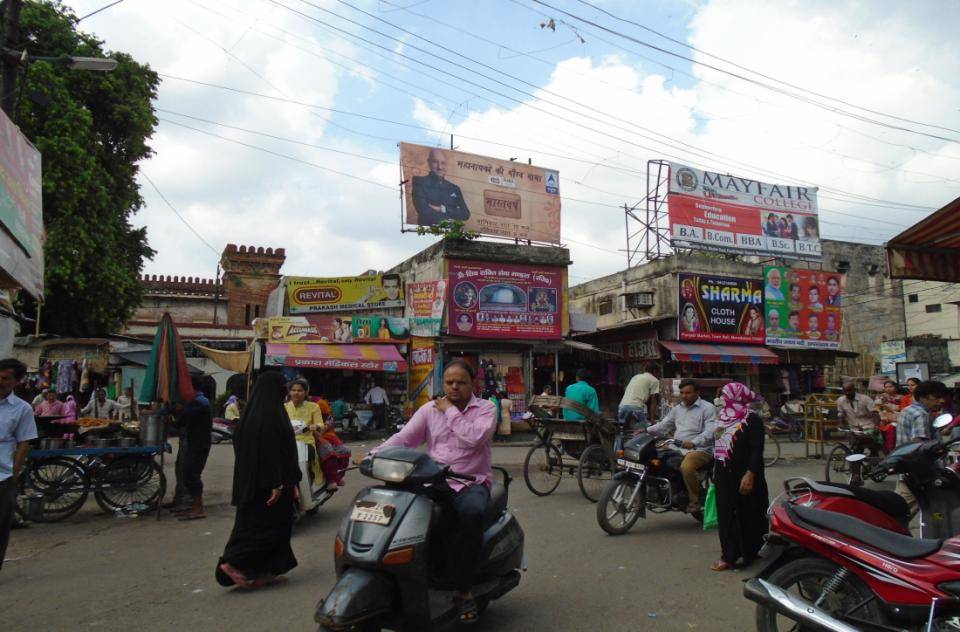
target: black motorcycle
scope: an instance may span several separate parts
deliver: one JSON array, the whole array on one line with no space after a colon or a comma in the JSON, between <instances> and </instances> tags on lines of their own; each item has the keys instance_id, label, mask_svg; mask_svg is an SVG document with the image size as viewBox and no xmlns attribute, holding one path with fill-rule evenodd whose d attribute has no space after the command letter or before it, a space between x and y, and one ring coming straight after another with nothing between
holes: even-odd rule
<instances>
[{"instance_id":1,"label":"black motorcycle","mask_svg":"<svg viewBox=\"0 0 960 632\"><path fill-rule=\"evenodd\" d=\"M453 600L454 590L446 569L443 508L424 493L428 486L446 485L447 479L473 480L471 476L459 474L435 462L426 454L407 448L386 448L360 465L361 474L384 482L382 486L364 488L355 498L349 515L344 518L335 541L335 563L338 580L325 599L318 603L315 616L321 630L340 630L378 631L384 628L407 631L428 631L458 619L459 613ZM507 509L508 487L512 479L503 468L494 468L503 475L503 483L494 483L485 515L481 566L472 589L479 610L517 586L525 565L523 552L524 534L517 520Z\"/></svg>"},{"instance_id":2,"label":"black motorcycle","mask_svg":"<svg viewBox=\"0 0 960 632\"><path fill-rule=\"evenodd\" d=\"M655 514L673 511L686 512L689 501L688 494L678 469L671 467L667 462L680 454L677 450L679 443L673 440L659 440L652 435L644 433L628 441L616 451L618 470L604 489L597 504L597 522L610 535L621 535L627 533L640 517L645 518L648 509ZM711 467L705 467L699 471L701 499L705 499L712 477ZM690 515L702 523L703 517L702 511Z\"/></svg>"}]
</instances>

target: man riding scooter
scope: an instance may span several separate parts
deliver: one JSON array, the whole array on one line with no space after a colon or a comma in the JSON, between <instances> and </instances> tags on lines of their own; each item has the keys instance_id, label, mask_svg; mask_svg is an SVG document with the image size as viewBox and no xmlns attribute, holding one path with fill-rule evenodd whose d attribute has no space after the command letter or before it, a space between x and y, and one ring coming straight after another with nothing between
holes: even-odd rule
<instances>
[{"instance_id":1,"label":"man riding scooter","mask_svg":"<svg viewBox=\"0 0 960 632\"><path fill-rule=\"evenodd\" d=\"M475 374L471 366L461 360L454 360L447 364L443 376L445 396L423 405L403 428L370 454L388 447L403 447L414 448L426 442L430 457L457 472L475 477L473 481L449 480L445 486L435 486L429 491L434 500L444 504L456 526L448 543L449 559L455 585L455 597L461 622L472 623L478 619L478 608L471 587L479 565L483 538L483 516L490 498L490 488L492 481L492 440L496 427L496 417L493 403L476 397L472 393Z\"/></svg>"},{"instance_id":2,"label":"man riding scooter","mask_svg":"<svg viewBox=\"0 0 960 632\"><path fill-rule=\"evenodd\" d=\"M655 435L672 435L675 441L679 442L683 452L669 457L667 463L673 468L679 470L688 493L687 513L694 514L702 511L702 500L700 496L700 483L697 476L697 471L711 464L716 417L716 409L714 405L700 398L697 383L691 379L685 379L680 382L679 388L681 403L671 409L667 415L658 423L636 433L646 432Z\"/></svg>"}]
</instances>

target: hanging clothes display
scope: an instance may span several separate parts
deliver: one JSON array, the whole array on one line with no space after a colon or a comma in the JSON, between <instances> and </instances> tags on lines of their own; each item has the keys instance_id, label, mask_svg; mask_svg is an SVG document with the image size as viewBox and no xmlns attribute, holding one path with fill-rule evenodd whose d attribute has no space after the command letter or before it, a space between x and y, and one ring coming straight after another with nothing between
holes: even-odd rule
<instances>
[{"instance_id":1,"label":"hanging clothes display","mask_svg":"<svg viewBox=\"0 0 960 632\"><path fill-rule=\"evenodd\" d=\"M73 385L76 380L76 370L74 361L70 360L61 360L57 365L56 389L58 394L67 394L73 392Z\"/></svg>"}]
</instances>

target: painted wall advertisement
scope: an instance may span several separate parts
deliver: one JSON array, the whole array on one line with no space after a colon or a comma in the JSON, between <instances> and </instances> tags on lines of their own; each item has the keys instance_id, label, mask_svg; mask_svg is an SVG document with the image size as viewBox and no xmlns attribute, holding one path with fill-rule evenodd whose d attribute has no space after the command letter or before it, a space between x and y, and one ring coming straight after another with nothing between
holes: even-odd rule
<instances>
[{"instance_id":1,"label":"painted wall advertisement","mask_svg":"<svg viewBox=\"0 0 960 632\"><path fill-rule=\"evenodd\" d=\"M328 311L361 310L369 310L401 307L405 304L402 280L398 274L368 275L367 276L323 278L289 277L285 278L289 314L302 314Z\"/></svg>"},{"instance_id":2,"label":"painted wall advertisement","mask_svg":"<svg viewBox=\"0 0 960 632\"><path fill-rule=\"evenodd\" d=\"M433 381L435 362L434 344L432 339L420 337L413 337L411 344L411 348L409 356L409 393L408 402L412 407L411 412L417 410L432 398L434 391Z\"/></svg>"},{"instance_id":3,"label":"painted wall advertisement","mask_svg":"<svg viewBox=\"0 0 960 632\"><path fill-rule=\"evenodd\" d=\"M678 341L763 344L765 339L763 316L763 289L760 281L741 278L682 273L678 275L679 295Z\"/></svg>"},{"instance_id":4,"label":"painted wall advertisement","mask_svg":"<svg viewBox=\"0 0 960 632\"><path fill-rule=\"evenodd\" d=\"M431 226L445 220L464 221L465 228L489 235L553 243L560 243L560 204L559 175L557 171L524 164L440 148L401 143L400 150L406 212L405 225Z\"/></svg>"},{"instance_id":5,"label":"painted wall advertisement","mask_svg":"<svg viewBox=\"0 0 960 632\"><path fill-rule=\"evenodd\" d=\"M819 260L821 256L818 213L817 188L793 185L771 184L671 163L668 200L671 242L677 246L743 254L764 254L778 257Z\"/></svg>"},{"instance_id":6,"label":"painted wall advertisement","mask_svg":"<svg viewBox=\"0 0 960 632\"><path fill-rule=\"evenodd\" d=\"M254 324L257 336L271 343L282 343L293 344L297 343L338 344L382 342L405 343L410 339L410 321L405 318L370 315L337 316L320 314L309 314L304 316L260 318Z\"/></svg>"},{"instance_id":7,"label":"painted wall advertisement","mask_svg":"<svg viewBox=\"0 0 960 632\"><path fill-rule=\"evenodd\" d=\"M771 346L830 349L836 349L840 346L842 326L842 297L845 279L841 273L767 266L764 270L764 294L766 305L767 336L766 343Z\"/></svg>"},{"instance_id":8,"label":"painted wall advertisement","mask_svg":"<svg viewBox=\"0 0 960 632\"><path fill-rule=\"evenodd\" d=\"M0 287L20 286L33 297L42 299L44 290L44 259L43 246L45 238L42 213L41 154L19 130L6 114L0 112L0 226Z\"/></svg>"},{"instance_id":9,"label":"painted wall advertisement","mask_svg":"<svg viewBox=\"0 0 960 632\"><path fill-rule=\"evenodd\" d=\"M449 319L447 330L450 335L481 338L561 339L563 330L562 311L564 268L542 267L455 260L450 260L448 265Z\"/></svg>"},{"instance_id":10,"label":"painted wall advertisement","mask_svg":"<svg viewBox=\"0 0 960 632\"><path fill-rule=\"evenodd\" d=\"M433 337L439 335L444 311L446 294L446 280L409 283L406 288L407 302L412 313L411 322L411 333L416 336Z\"/></svg>"},{"instance_id":11,"label":"painted wall advertisement","mask_svg":"<svg viewBox=\"0 0 960 632\"><path fill-rule=\"evenodd\" d=\"M885 375L894 376L897 374L897 363L907 363L906 344L904 340L881 341L881 373Z\"/></svg>"}]
</instances>

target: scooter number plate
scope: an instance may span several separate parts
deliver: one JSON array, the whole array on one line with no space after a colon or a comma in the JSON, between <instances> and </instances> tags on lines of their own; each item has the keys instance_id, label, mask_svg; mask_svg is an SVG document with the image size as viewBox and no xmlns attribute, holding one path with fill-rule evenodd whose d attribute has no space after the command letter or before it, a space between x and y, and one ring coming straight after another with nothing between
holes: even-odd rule
<instances>
[{"instance_id":1,"label":"scooter number plate","mask_svg":"<svg viewBox=\"0 0 960 632\"><path fill-rule=\"evenodd\" d=\"M638 472L644 472L646 468L644 465L623 459L618 459L617 462L618 466L631 471Z\"/></svg>"},{"instance_id":2,"label":"scooter number plate","mask_svg":"<svg viewBox=\"0 0 960 632\"><path fill-rule=\"evenodd\" d=\"M360 501L352 508L351 519L357 522L364 522L382 525L389 525L395 512L395 506L382 503L373 503Z\"/></svg>"}]
</instances>

